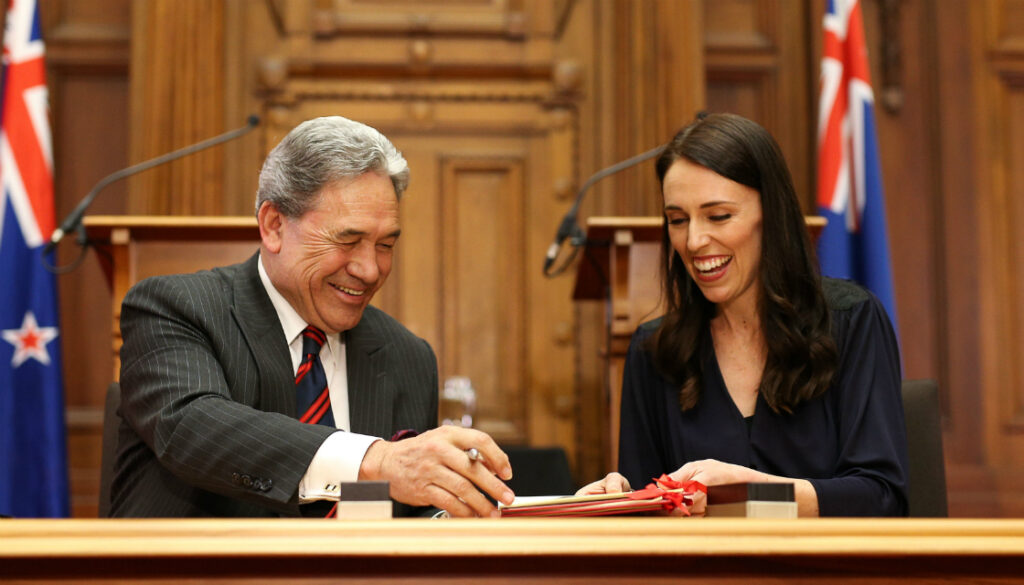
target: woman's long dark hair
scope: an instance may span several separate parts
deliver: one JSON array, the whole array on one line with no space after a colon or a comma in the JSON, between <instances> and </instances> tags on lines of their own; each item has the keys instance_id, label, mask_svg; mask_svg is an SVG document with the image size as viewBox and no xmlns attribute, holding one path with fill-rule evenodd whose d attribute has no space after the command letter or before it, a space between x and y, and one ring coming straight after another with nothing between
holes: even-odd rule
<instances>
[{"instance_id":1,"label":"woman's long dark hair","mask_svg":"<svg viewBox=\"0 0 1024 585\"><path fill-rule=\"evenodd\" d=\"M791 412L797 405L826 391L837 368L837 350L830 332L830 314L823 295L817 262L788 168L776 142L764 128L752 121L734 114L712 114L700 118L678 132L657 160L656 169L660 182L674 162L683 157L728 179L759 191L762 208L762 232L759 311L767 349L767 358L759 391L773 410ZM668 309L651 342L655 365L665 375L680 386L680 402L683 412L694 407L700 399L703 351L711 351L710 322L716 310L689 275L683 261L670 243L667 221L663 221L663 287Z\"/></svg>"}]
</instances>

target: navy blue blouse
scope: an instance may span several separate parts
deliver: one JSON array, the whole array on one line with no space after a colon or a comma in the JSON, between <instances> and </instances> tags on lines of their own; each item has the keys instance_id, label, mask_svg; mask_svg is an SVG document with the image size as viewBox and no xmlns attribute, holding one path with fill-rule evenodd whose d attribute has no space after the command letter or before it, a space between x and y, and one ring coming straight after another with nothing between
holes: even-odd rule
<instances>
[{"instance_id":1,"label":"navy blue blouse","mask_svg":"<svg viewBox=\"0 0 1024 585\"><path fill-rule=\"evenodd\" d=\"M839 351L839 365L833 384L823 395L799 405L792 414L774 412L759 395L752 421L745 420L728 393L713 350L705 352L701 397L694 408L684 413L679 410L678 387L656 371L645 345L661 320L643 323L633 336L625 364L620 425L619 470L633 486L643 486L662 473L670 473L690 461L710 458L781 476L808 479L816 491L821 516L905 516L907 512L907 453L898 345L884 308L872 294L853 283L825 278L822 285L831 311L833 336Z\"/></svg>"}]
</instances>

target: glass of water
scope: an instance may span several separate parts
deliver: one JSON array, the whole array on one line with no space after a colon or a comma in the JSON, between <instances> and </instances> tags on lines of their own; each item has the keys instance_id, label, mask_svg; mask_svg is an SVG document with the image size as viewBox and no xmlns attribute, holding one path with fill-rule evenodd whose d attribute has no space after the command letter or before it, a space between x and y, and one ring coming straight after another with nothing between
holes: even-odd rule
<instances>
[{"instance_id":1,"label":"glass of water","mask_svg":"<svg viewBox=\"0 0 1024 585\"><path fill-rule=\"evenodd\" d=\"M441 393L439 404L440 417L442 425L453 425L468 428L473 427L473 418L476 408L476 393L469 378L465 376L451 376L445 380L444 387Z\"/></svg>"}]
</instances>

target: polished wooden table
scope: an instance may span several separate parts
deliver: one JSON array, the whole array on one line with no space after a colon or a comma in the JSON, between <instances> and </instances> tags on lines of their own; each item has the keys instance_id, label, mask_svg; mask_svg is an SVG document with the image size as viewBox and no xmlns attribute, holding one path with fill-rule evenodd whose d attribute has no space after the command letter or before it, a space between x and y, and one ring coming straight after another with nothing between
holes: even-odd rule
<instances>
[{"instance_id":1,"label":"polished wooden table","mask_svg":"<svg viewBox=\"0 0 1024 585\"><path fill-rule=\"evenodd\" d=\"M239 582L280 583L665 583L836 582L883 583L898 577L901 583L1024 583L1024 520L800 519L796 520L633 518L557 519L337 521L312 520L0 520L0 581L28 583L235 583Z\"/></svg>"}]
</instances>

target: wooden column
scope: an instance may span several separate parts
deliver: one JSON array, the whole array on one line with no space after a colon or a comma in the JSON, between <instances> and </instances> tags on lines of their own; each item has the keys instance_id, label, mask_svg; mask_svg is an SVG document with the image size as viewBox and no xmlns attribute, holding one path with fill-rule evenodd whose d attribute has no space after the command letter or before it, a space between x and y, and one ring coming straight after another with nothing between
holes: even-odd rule
<instances>
[{"instance_id":1,"label":"wooden column","mask_svg":"<svg viewBox=\"0 0 1024 585\"><path fill-rule=\"evenodd\" d=\"M591 98L581 103L579 173L581 182L594 172L662 144L706 103L704 31L705 3L698 0L656 0L641 2L630 0L577 2L574 18L586 21L593 32L587 31L587 43L573 38L574 28L566 29L570 47L581 47L574 57L584 65L585 91ZM599 353L604 351L604 306L596 303L578 303L576 341L579 358L577 385L579 412L576 434L580 452L579 475L586 482L607 473L610 454L606 447L611 442L604 405L608 404L608 391L622 380L608 380L606 367ZM596 183L581 208L581 216L658 216L661 212L660 188L653 170L653 162L648 161Z\"/></svg>"},{"instance_id":2,"label":"wooden column","mask_svg":"<svg viewBox=\"0 0 1024 585\"><path fill-rule=\"evenodd\" d=\"M223 0L136 0L132 6L131 112L130 161L137 163L213 136L226 130L224 116L224 45L225 9ZM212 149L146 172L131 180L128 212L139 214L214 215L224 212L222 189L224 166L222 146Z\"/></svg>"},{"instance_id":3,"label":"wooden column","mask_svg":"<svg viewBox=\"0 0 1024 585\"><path fill-rule=\"evenodd\" d=\"M598 47L597 75L600 85L597 95L603 103L599 108L599 127L605 128L598 169L663 144L705 104L704 48L702 27L703 3L696 0L657 0L650 2L616 1L600 5L598 16L604 46ZM597 186L599 213L618 215L654 215L660 211L659 188L650 165L641 165L617 174ZM597 169L583 168L584 176Z\"/></svg>"}]
</instances>

